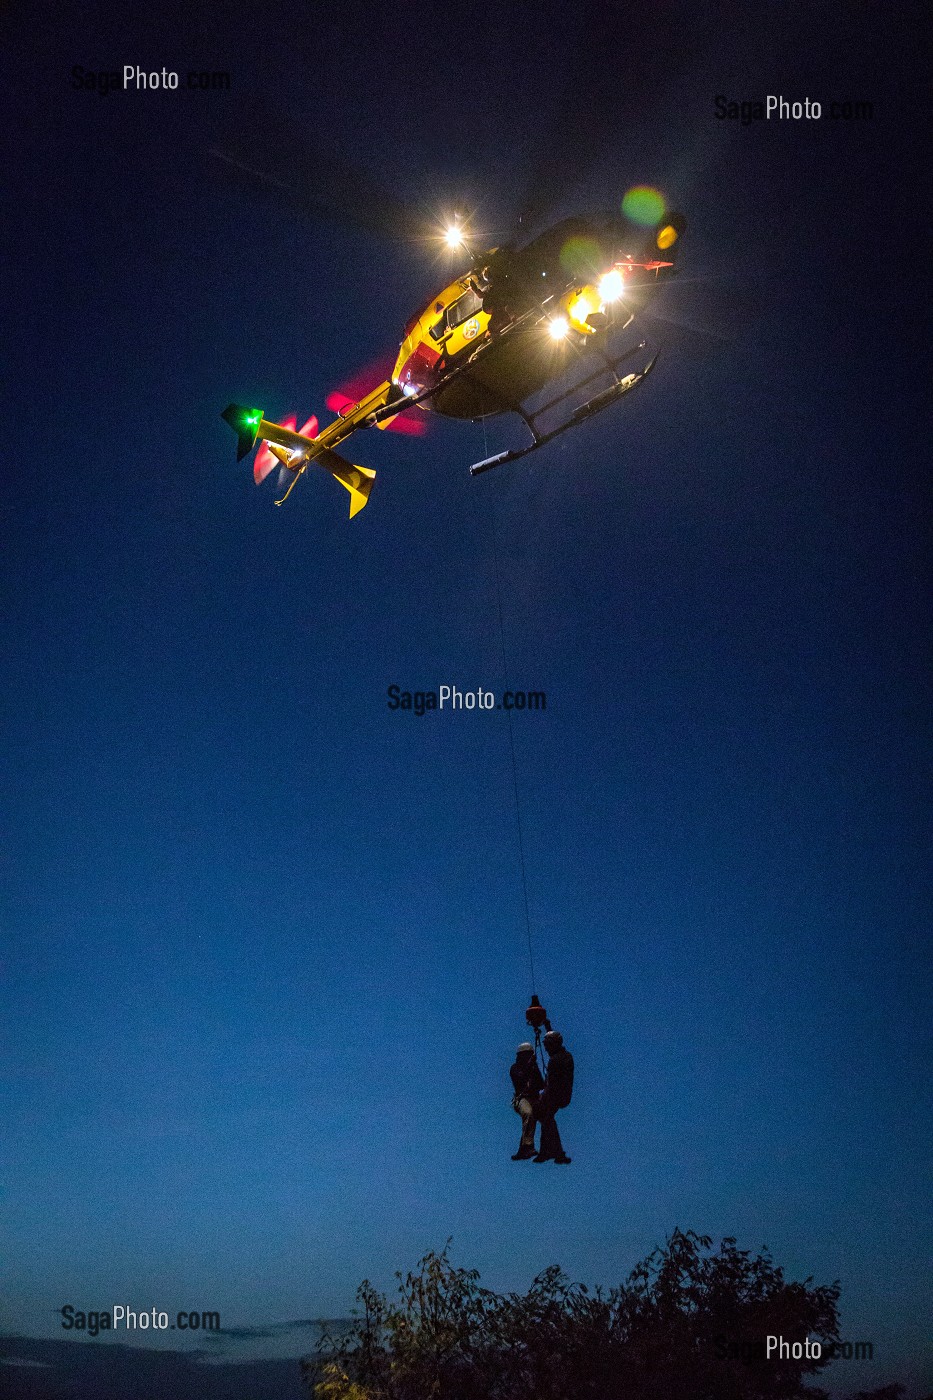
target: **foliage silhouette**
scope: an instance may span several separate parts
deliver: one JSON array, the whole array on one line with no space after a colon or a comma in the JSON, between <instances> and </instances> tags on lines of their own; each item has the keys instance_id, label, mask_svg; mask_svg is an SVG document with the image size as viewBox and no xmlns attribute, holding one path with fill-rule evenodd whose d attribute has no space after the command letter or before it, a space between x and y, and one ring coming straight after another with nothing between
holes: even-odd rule
<instances>
[{"instance_id":1,"label":"foliage silhouette","mask_svg":"<svg viewBox=\"0 0 933 1400\"><path fill-rule=\"evenodd\" d=\"M672 1400L825 1400L826 1391L807 1382L829 1362L821 1359L764 1360L765 1335L837 1343L839 1283L789 1282L765 1249L754 1257L727 1237L713 1252L710 1237L676 1230L664 1245L636 1266L625 1283L609 1290L572 1283L556 1265L539 1274L526 1294L499 1295L481 1286L477 1271L453 1267L446 1248L426 1254L413 1272L398 1275L398 1302L390 1301L366 1280L357 1292L359 1310L350 1331L338 1340L323 1337L316 1356L302 1361L304 1381L313 1400ZM876 1400L897 1400L897 1387L876 1392Z\"/></svg>"}]
</instances>

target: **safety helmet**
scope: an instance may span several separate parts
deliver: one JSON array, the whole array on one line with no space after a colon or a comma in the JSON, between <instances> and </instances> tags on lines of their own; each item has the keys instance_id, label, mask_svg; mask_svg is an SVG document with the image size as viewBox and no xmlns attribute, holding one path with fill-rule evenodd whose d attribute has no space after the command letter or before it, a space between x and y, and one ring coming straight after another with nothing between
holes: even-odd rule
<instances>
[{"instance_id":1,"label":"safety helmet","mask_svg":"<svg viewBox=\"0 0 933 1400\"><path fill-rule=\"evenodd\" d=\"M533 1053L533 1047L530 1043L524 1042L518 1045L516 1053L518 1054L525 1053Z\"/></svg>"},{"instance_id":2,"label":"safety helmet","mask_svg":"<svg viewBox=\"0 0 933 1400\"><path fill-rule=\"evenodd\" d=\"M545 1046L561 1046L563 1043L563 1038L561 1033L555 1030L551 1030L546 1033L544 1037L544 1042Z\"/></svg>"}]
</instances>

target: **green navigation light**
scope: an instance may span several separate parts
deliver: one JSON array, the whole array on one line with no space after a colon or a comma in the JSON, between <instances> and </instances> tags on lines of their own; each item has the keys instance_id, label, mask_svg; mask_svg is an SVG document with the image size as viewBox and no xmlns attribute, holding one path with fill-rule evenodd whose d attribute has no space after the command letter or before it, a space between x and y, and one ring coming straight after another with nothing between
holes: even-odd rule
<instances>
[{"instance_id":1,"label":"green navigation light","mask_svg":"<svg viewBox=\"0 0 933 1400\"><path fill-rule=\"evenodd\" d=\"M258 429L263 417L263 411L230 403L221 416L236 433L238 441L237 459L242 460L255 445Z\"/></svg>"}]
</instances>

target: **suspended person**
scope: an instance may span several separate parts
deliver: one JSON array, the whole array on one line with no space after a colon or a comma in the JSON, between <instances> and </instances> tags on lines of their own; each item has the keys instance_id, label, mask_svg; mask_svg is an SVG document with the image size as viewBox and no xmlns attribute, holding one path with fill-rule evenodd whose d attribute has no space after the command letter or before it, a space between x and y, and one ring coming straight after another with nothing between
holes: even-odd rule
<instances>
[{"instance_id":1,"label":"suspended person","mask_svg":"<svg viewBox=\"0 0 933 1400\"><path fill-rule=\"evenodd\" d=\"M550 1029L544 1037L543 1043L548 1057L544 1087L538 1098L535 1108L535 1117L541 1125L540 1146L534 1161L538 1163L552 1161L558 1164L569 1164L571 1159L564 1151L556 1121L556 1113L570 1104L572 1094L574 1071L573 1057L564 1046L562 1034Z\"/></svg>"},{"instance_id":2,"label":"suspended person","mask_svg":"<svg viewBox=\"0 0 933 1400\"><path fill-rule=\"evenodd\" d=\"M537 1063L532 1045L526 1042L517 1047L515 1063L509 1068L514 1092L512 1103L514 1110L520 1115L522 1122L521 1138L518 1150L511 1159L517 1161L534 1158L536 1154L534 1142L536 1121L535 1110L539 1094L543 1090L545 1082Z\"/></svg>"}]
</instances>

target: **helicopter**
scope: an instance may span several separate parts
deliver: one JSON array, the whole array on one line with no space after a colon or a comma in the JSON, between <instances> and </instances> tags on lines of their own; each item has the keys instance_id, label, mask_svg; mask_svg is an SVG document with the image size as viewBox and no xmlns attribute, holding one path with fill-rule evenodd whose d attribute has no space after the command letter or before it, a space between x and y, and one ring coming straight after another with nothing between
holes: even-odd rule
<instances>
[{"instance_id":1,"label":"helicopter","mask_svg":"<svg viewBox=\"0 0 933 1400\"><path fill-rule=\"evenodd\" d=\"M312 462L326 470L349 491L351 519L367 504L376 472L351 462L335 449L361 428L387 428L403 411L417 407L449 418L476 420L511 412L522 418L531 441L471 465L473 475L519 459L605 409L643 382L655 364L656 355L633 371L620 376L621 365L645 348L645 341L616 355L609 349L615 332L629 328L654 286L674 270L676 245L686 225L682 214L663 212L648 229L614 212L564 219L525 245L473 251L463 225L454 222L445 233L447 246L469 255L470 266L406 323L391 376L357 401L342 408L336 419L313 437L267 419L262 410L231 403L221 415L237 434L237 460L242 460L262 440L292 479L276 504L281 506ZM604 377L610 383L549 427L541 426L548 414ZM532 402L542 390L574 370L572 384L543 403Z\"/></svg>"}]
</instances>

